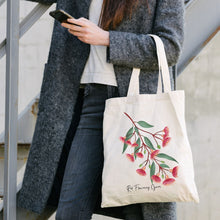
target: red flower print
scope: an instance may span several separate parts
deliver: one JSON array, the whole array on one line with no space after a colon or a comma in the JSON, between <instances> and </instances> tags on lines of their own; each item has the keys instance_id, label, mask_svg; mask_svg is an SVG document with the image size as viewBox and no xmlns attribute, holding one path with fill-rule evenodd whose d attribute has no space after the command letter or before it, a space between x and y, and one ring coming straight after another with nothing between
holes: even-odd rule
<instances>
[{"instance_id":1,"label":"red flower print","mask_svg":"<svg viewBox=\"0 0 220 220\"><path fill-rule=\"evenodd\" d=\"M136 156L140 158L143 158L145 156L140 152L139 152L135 154L137 155Z\"/></svg>"},{"instance_id":2,"label":"red flower print","mask_svg":"<svg viewBox=\"0 0 220 220\"><path fill-rule=\"evenodd\" d=\"M171 178L167 177L169 178L166 178L163 182L164 185L169 185L173 183L174 181L175 183L175 179Z\"/></svg>"},{"instance_id":3,"label":"red flower print","mask_svg":"<svg viewBox=\"0 0 220 220\"><path fill-rule=\"evenodd\" d=\"M126 144L131 145L132 145L130 140L125 141Z\"/></svg>"},{"instance_id":4,"label":"red flower print","mask_svg":"<svg viewBox=\"0 0 220 220\"><path fill-rule=\"evenodd\" d=\"M141 168L143 169L137 169L136 171L139 175L144 176L146 176L145 167Z\"/></svg>"},{"instance_id":5,"label":"red flower print","mask_svg":"<svg viewBox=\"0 0 220 220\"><path fill-rule=\"evenodd\" d=\"M132 162L134 162L134 158L133 154L126 154L126 157Z\"/></svg>"},{"instance_id":6,"label":"red flower print","mask_svg":"<svg viewBox=\"0 0 220 220\"><path fill-rule=\"evenodd\" d=\"M132 145L132 147L137 147L138 145L135 141Z\"/></svg>"},{"instance_id":7,"label":"red flower print","mask_svg":"<svg viewBox=\"0 0 220 220\"><path fill-rule=\"evenodd\" d=\"M143 120L134 120L128 113L124 112L125 116L130 120L131 125L123 136L120 136L118 142L122 142L122 154L125 154L128 160L132 162L135 167L136 173L141 176L146 176L146 178L150 180L152 185L156 183L164 187L171 184L175 182L178 175L178 161L170 155L166 154L164 151L163 153L164 147L169 146L169 142L173 139L172 134L170 135L172 132L172 128L170 128L169 124L166 124L159 126L161 128L154 128L153 129L154 125Z\"/></svg>"},{"instance_id":8,"label":"red flower print","mask_svg":"<svg viewBox=\"0 0 220 220\"><path fill-rule=\"evenodd\" d=\"M154 182L159 182L157 183L161 182L161 178L157 175L152 175L151 177Z\"/></svg>"},{"instance_id":9,"label":"red flower print","mask_svg":"<svg viewBox=\"0 0 220 220\"><path fill-rule=\"evenodd\" d=\"M163 148L164 147L168 144L171 139L170 137L164 137L162 144Z\"/></svg>"},{"instance_id":10,"label":"red flower print","mask_svg":"<svg viewBox=\"0 0 220 220\"><path fill-rule=\"evenodd\" d=\"M151 155L151 159L153 159L159 152L159 150L156 150L152 152Z\"/></svg>"},{"instance_id":11,"label":"red flower print","mask_svg":"<svg viewBox=\"0 0 220 220\"><path fill-rule=\"evenodd\" d=\"M165 134L164 135L165 137L169 136L169 128L166 126L163 130Z\"/></svg>"},{"instance_id":12,"label":"red flower print","mask_svg":"<svg viewBox=\"0 0 220 220\"><path fill-rule=\"evenodd\" d=\"M120 139L124 144L125 142L126 137L122 137L121 135Z\"/></svg>"},{"instance_id":13,"label":"red flower print","mask_svg":"<svg viewBox=\"0 0 220 220\"><path fill-rule=\"evenodd\" d=\"M178 171L179 167L177 166L175 167L171 170L173 177L176 177L174 178L178 177Z\"/></svg>"}]
</instances>

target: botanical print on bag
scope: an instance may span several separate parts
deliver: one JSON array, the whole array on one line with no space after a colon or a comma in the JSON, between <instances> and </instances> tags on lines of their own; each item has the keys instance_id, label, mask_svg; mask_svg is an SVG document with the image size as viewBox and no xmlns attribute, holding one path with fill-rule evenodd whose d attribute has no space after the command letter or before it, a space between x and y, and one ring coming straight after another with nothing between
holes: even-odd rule
<instances>
[{"instance_id":1,"label":"botanical print on bag","mask_svg":"<svg viewBox=\"0 0 220 220\"><path fill-rule=\"evenodd\" d=\"M162 181L163 185L169 185L173 183L178 176L178 166L175 166L172 168L166 164L168 159L168 161L172 161L178 164L178 161L172 157L164 153L161 153L162 149L168 145L171 140L171 137L169 137L169 129L167 126L162 130L153 133L149 131L153 126L144 121L140 121L136 122L125 112L123 113L129 118L132 123L132 127L128 130L125 136L121 136L120 139L124 144L122 153L123 155L128 148L134 148L134 152L130 154L128 153L125 154L128 159L133 162L138 158L144 159L143 161L136 170L136 174L143 176L147 176L146 168L149 168L150 178L152 184L154 183L152 182L159 183ZM153 140L153 144L150 138L150 136Z\"/></svg>"}]
</instances>

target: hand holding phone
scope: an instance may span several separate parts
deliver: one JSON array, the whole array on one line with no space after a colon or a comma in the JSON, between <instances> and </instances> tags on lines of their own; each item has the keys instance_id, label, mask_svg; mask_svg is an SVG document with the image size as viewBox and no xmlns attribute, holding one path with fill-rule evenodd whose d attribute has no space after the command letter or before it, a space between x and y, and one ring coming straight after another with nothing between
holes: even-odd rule
<instances>
[{"instance_id":1,"label":"hand holding phone","mask_svg":"<svg viewBox=\"0 0 220 220\"><path fill-rule=\"evenodd\" d=\"M60 9L59 10L51 11L49 12L49 16L50 15L61 23L65 22L66 23L70 23L66 20L69 18L74 18L66 12Z\"/></svg>"},{"instance_id":2,"label":"hand holding phone","mask_svg":"<svg viewBox=\"0 0 220 220\"><path fill-rule=\"evenodd\" d=\"M69 33L70 33L75 36L81 41L88 44L97 45L109 46L109 32L102 29L88 19L84 18L75 19L70 15L64 11L62 10L54 10L56 11L51 11L49 14L54 18L60 22L62 26L68 29ZM70 22L68 22L67 19L74 19Z\"/></svg>"}]
</instances>

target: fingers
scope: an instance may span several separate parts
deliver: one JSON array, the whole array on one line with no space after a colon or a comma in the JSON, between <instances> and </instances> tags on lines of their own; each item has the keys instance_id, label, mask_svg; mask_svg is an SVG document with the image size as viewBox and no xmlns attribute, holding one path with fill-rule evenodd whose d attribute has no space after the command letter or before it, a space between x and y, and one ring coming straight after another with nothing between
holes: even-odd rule
<instances>
[{"instance_id":1,"label":"fingers","mask_svg":"<svg viewBox=\"0 0 220 220\"><path fill-rule=\"evenodd\" d=\"M91 38L94 36L92 35L94 32L94 27L95 29L97 25L94 24L94 23L87 19L82 17L83 18L75 19L67 19L67 23L62 22L61 25L66 28L67 28L69 33L73 34L75 36L80 40L85 43L91 43Z\"/></svg>"},{"instance_id":2,"label":"fingers","mask_svg":"<svg viewBox=\"0 0 220 220\"><path fill-rule=\"evenodd\" d=\"M84 27L82 26L87 26L89 24L89 20L83 17L82 17L78 19L73 19L75 18L71 19L67 19L68 22L78 25Z\"/></svg>"},{"instance_id":3,"label":"fingers","mask_svg":"<svg viewBox=\"0 0 220 220\"><path fill-rule=\"evenodd\" d=\"M72 24L74 25L70 24L64 22L60 24L62 25L62 26L66 28L70 29L74 31L81 31L82 29L83 28L79 26Z\"/></svg>"},{"instance_id":4,"label":"fingers","mask_svg":"<svg viewBox=\"0 0 220 220\"><path fill-rule=\"evenodd\" d=\"M66 19L68 20L66 21L70 23L62 22L61 24L63 27L76 31L80 31L84 30L81 28L85 28L90 26L91 24L91 22L87 19L82 17L78 19ZM71 23L73 24L68 24Z\"/></svg>"},{"instance_id":5,"label":"fingers","mask_svg":"<svg viewBox=\"0 0 220 220\"><path fill-rule=\"evenodd\" d=\"M81 32L77 31L74 31L70 29L68 29L68 32L74 35L75 36L79 37L83 37L85 34Z\"/></svg>"}]
</instances>

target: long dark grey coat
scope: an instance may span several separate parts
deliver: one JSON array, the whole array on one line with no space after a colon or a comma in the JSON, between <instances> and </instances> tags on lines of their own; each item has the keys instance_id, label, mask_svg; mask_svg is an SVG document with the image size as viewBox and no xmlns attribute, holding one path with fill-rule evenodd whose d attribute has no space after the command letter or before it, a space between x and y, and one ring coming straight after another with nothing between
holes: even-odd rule
<instances>
[{"instance_id":1,"label":"long dark grey coat","mask_svg":"<svg viewBox=\"0 0 220 220\"><path fill-rule=\"evenodd\" d=\"M31 210L37 213L41 213L47 204L57 206L63 174L70 146L75 132L77 119L79 116L74 108L79 89L80 79L90 51L90 46L80 41L57 22L55 21L48 60L45 66L44 74L40 93L39 110L32 142L26 168L22 187L18 195L18 206ZM106 57L107 61L113 64L120 96L126 95L131 74L132 67L136 67L141 68L140 81L140 93L155 93L157 88L158 72L158 67L155 46L153 39L146 34L152 33L160 36L164 44L169 66L171 71L171 66L176 64L180 55L183 43L184 33L184 0L148 0L150 9L150 14L146 5L147 0L140 0L138 7L133 12L132 19L125 18L117 29L110 31L110 45L107 50ZM63 9L76 18L83 17L88 18L90 0L31 0L47 4L57 2L57 9ZM175 219L175 205L171 203L163 204L153 204L147 203L141 205L142 211L146 219ZM122 207L98 210L103 213L123 218L123 216L117 214L121 212Z\"/></svg>"}]
</instances>

